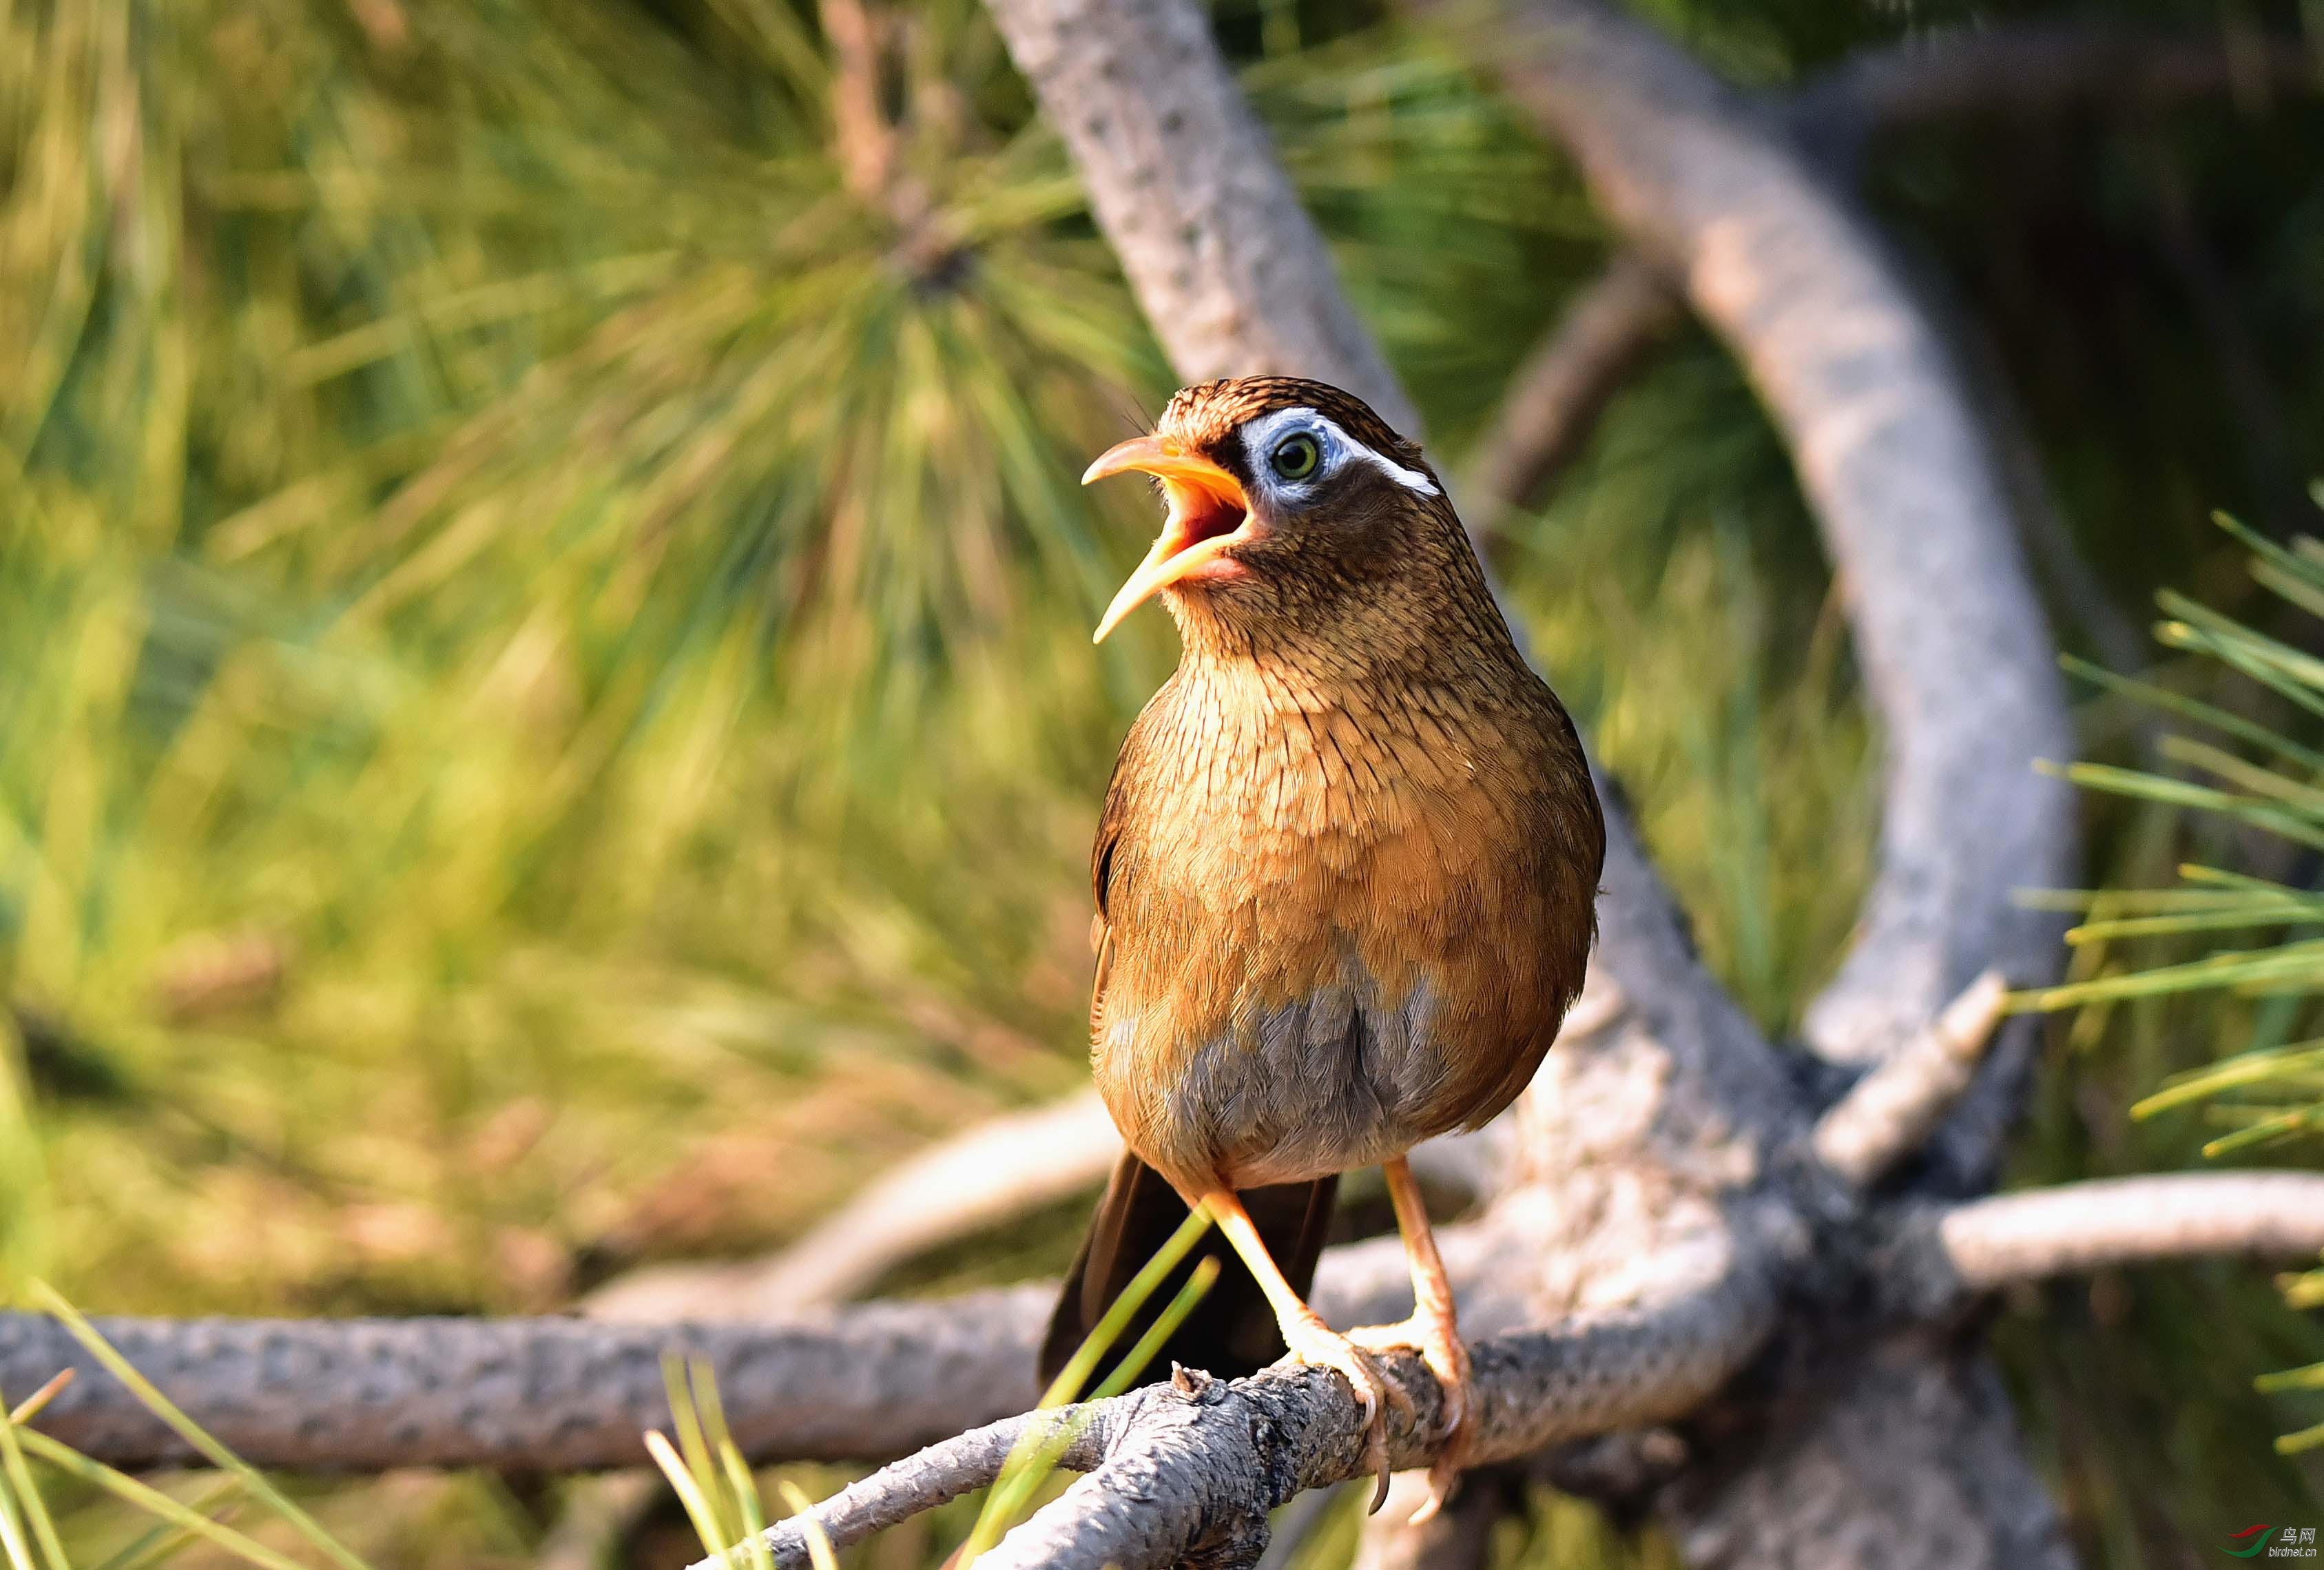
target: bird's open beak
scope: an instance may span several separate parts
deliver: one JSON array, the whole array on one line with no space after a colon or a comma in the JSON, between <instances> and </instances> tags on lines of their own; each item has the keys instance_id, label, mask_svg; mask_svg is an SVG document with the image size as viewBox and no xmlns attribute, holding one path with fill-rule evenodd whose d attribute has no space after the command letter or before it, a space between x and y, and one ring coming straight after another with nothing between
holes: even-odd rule
<instances>
[{"instance_id":1,"label":"bird's open beak","mask_svg":"<svg viewBox=\"0 0 2324 1570\"><path fill-rule=\"evenodd\" d=\"M1175 442L1149 436L1121 442L1097 458L1083 475L1084 485L1133 470L1154 475L1162 480L1169 509L1161 533L1148 553L1112 599L1095 632L1093 642L1101 642L1132 611L1163 587L1189 577L1213 562L1231 545L1254 538L1245 493L1233 475L1204 457L1182 450Z\"/></svg>"}]
</instances>

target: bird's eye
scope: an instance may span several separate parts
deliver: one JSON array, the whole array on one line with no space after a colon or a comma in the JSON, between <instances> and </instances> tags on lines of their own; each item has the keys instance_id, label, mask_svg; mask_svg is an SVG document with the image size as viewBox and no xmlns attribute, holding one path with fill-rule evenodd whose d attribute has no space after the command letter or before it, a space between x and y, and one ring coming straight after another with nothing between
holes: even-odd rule
<instances>
[{"instance_id":1,"label":"bird's eye","mask_svg":"<svg viewBox=\"0 0 2324 1570\"><path fill-rule=\"evenodd\" d=\"M1287 481L1304 480L1314 473L1320 462L1321 455L1320 447L1313 436L1301 433L1289 436L1274 448L1269 456L1269 465L1277 476Z\"/></svg>"}]
</instances>

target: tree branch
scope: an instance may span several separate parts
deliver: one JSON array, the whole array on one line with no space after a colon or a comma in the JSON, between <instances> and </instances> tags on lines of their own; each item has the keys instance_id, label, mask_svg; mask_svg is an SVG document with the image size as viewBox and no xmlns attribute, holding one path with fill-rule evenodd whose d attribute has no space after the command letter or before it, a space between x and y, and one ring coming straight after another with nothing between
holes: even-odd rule
<instances>
[{"instance_id":1,"label":"tree branch","mask_svg":"<svg viewBox=\"0 0 2324 1570\"><path fill-rule=\"evenodd\" d=\"M1978 1064L2001 1015L2006 989L1998 972L1988 971L1951 1003L1939 1018L1898 1052L1875 1066L1817 1123L1810 1143L1819 1161L1844 1181L1856 1187L1866 1187L1917 1149L1970 1085Z\"/></svg>"},{"instance_id":2,"label":"tree branch","mask_svg":"<svg viewBox=\"0 0 2324 1570\"><path fill-rule=\"evenodd\" d=\"M1683 320L1684 303L1654 266L1632 252L1617 252L1601 276L1580 293L1511 377L1492 426L1469 458L1458 491L1474 533L1484 539L1499 533L1500 514L1524 503L1584 444L1605 404L1646 353Z\"/></svg>"},{"instance_id":3,"label":"tree branch","mask_svg":"<svg viewBox=\"0 0 2324 1570\"><path fill-rule=\"evenodd\" d=\"M2089 106L2152 112L2227 93L2251 106L2279 93L2314 93L2324 82L2316 57L2298 41L2231 28L2217 39L2158 37L2150 31L2102 24L2041 22L1917 36L1895 45L1865 49L1769 103L1769 110L1825 171L1851 180L1869 140L1915 125L2004 117L2052 116ZM1579 450L1606 403L1650 348L1681 319L1682 297L1660 270L1627 248L1618 252L1603 277L1582 292L1511 378L1494 424L1479 441L1460 492L1480 540L1499 533L1502 512L1523 503ZM2103 640L2122 619L2088 591L2087 571L2051 517L2038 510L2021 521L2080 614ZM2018 465L2019 454L2003 453L2005 472ZM2007 474L2014 494L2026 489L2015 474Z\"/></svg>"},{"instance_id":4,"label":"tree branch","mask_svg":"<svg viewBox=\"0 0 2324 1570\"><path fill-rule=\"evenodd\" d=\"M659 1360L672 1351L710 1359L739 1445L758 1458L882 1460L1033 1405L1034 1356L1051 1288L1035 1287L973 1295L945 1305L877 1304L763 1326L635 1326L555 1318L526 1320L177 1321L103 1318L97 1330L214 1436L256 1465L313 1471L379 1470L400 1466L520 1465L549 1472L645 1464L641 1433L669 1420ZM78 1374L41 1417L41 1428L116 1466L177 1464L195 1459L186 1446L47 1316L0 1313L0 1389L29 1393L66 1366Z\"/></svg>"},{"instance_id":5,"label":"tree branch","mask_svg":"<svg viewBox=\"0 0 2324 1570\"><path fill-rule=\"evenodd\" d=\"M1417 412L1335 282L1328 253L1250 108L1218 56L1204 10L1173 0L1004 0L989 7L1018 68L1028 79L1082 171L1094 214L1179 375L1189 383L1268 367L1322 375L1362 398L1398 431L1418 432Z\"/></svg>"},{"instance_id":6,"label":"tree branch","mask_svg":"<svg viewBox=\"0 0 2324 1570\"><path fill-rule=\"evenodd\" d=\"M1989 445L1966 406L1949 357L1875 235L1753 106L1655 35L1584 0L1533 0L1509 9L1493 32L1489 68L1573 152L1601 209L1650 258L1683 282L1688 299L1743 362L1784 433L1849 593L1852 623L1869 688L1886 725L1889 759L1879 873L1847 960L1807 1016L1810 1040L1834 1058L1867 1062L1895 1050L1979 971L1997 963L2014 976L2044 976L2055 965L2055 923L2011 904L2014 888L2064 876L2074 840L2065 788L2032 771L2036 758L2067 756L2072 736L2051 662L2047 623L2029 587Z\"/></svg>"},{"instance_id":7,"label":"tree branch","mask_svg":"<svg viewBox=\"0 0 2324 1570\"><path fill-rule=\"evenodd\" d=\"M1086 1425L1060 1464L1090 1475L1002 1541L998 1563L1066 1570L1153 1570L1233 1546L1255 1552L1265 1540L1265 1514L1296 1493L1365 1474L1363 1419L1343 1380L1314 1368L1276 1368L1231 1383L1194 1374L1076 1410ZM1773 1320L1775 1304L1762 1284L1733 1280L1651 1311L1580 1319L1554 1330L1508 1334L1474 1343L1475 1458L1481 1463L1526 1455L1552 1444L1686 1413L1725 1381ZM836 1547L844 1547L878 1529L991 1482L1025 1420L1017 1418L943 1444L841 1491L810 1512ZM1390 1461L1399 1467L1425 1466L1435 1455L1442 1391L1416 1355L1397 1353L1386 1364L1413 1405L1389 1416ZM787 1570L807 1565L804 1528L797 1519L770 1528L765 1538Z\"/></svg>"},{"instance_id":8,"label":"tree branch","mask_svg":"<svg viewBox=\"0 0 2324 1570\"><path fill-rule=\"evenodd\" d=\"M637 1323L688 1319L748 1322L782 1318L798 1308L849 1300L893 1267L932 1248L1102 1184L1121 1150L1120 1135L1093 1088L1040 1109L995 1119L933 1146L886 1174L787 1249L765 1260L735 1264L669 1265L632 1272L593 1294L586 1307L591 1317Z\"/></svg>"},{"instance_id":9,"label":"tree branch","mask_svg":"<svg viewBox=\"0 0 2324 1570\"><path fill-rule=\"evenodd\" d=\"M1977 1200L1947 1209L1936 1224L1935 1235L1946 1262L1964 1289L1979 1292L2020 1280L2174 1259L2231 1256L2284 1260L2313 1257L2324 1251L2324 1174L2278 1171L2173 1174L2088 1181Z\"/></svg>"}]
</instances>

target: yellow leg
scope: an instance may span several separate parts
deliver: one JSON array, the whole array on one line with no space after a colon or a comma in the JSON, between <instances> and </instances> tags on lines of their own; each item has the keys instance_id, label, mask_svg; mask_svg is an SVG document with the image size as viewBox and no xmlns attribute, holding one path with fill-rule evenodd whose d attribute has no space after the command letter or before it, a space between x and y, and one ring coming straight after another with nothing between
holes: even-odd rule
<instances>
[{"instance_id":1,"label":"yellow leg","mask_svg":"<svg viewBox=\"0 0 2324 1570\"><path fill-rule=\"evenodd\" d=\"M1471 1358L1458 1331L1453 1298L1416 1180L1404 1157L1384 1162L1383 1169L1410 1264L1415 1297L1415 1313L1402 1323L1352 1330L1349 1338L1358 1346L1377 1351L1407 1347L1418 1351L1443 1389L1446 1441L1430 1473L1430 1495L1412 1518L1416 1525L1433 1517L1445 1501L1463 1460L1470 1438Z\"/></svg>"},{"instance_id":2,"label":"yellow leg","mask_svg":"<svg viewBox=\"0 0 2324 1570\"><path fill-rule=\"evenodd\" d=\"M1275 1313L1288 1351L1284 1361L1329 1368L1342 1374L1349 1383L1365 1418L1367 1463L1379 1482L1371 1508L1376 1510L1387 1493L1388 1477L1384 1402L1391 1402L1406 1410L1410 1405L1403 1391L1384 1380L1373 1357L1329 1327L1298 1295L1274 1261L1237 1195L1223 1187L1203 1196L1218 1227L1254 1276Z\"/></svg>"}]
</instances>

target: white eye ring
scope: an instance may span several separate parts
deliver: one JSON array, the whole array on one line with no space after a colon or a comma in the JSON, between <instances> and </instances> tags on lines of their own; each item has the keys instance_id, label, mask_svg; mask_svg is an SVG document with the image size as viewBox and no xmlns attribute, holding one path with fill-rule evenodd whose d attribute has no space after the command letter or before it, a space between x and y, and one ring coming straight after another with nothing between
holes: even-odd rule
<instances>
[{"instance_id":1,"label":"white eye ring","mask_svg":"<svg viewBox=\"0 0 2324 1570\"><path fill-rule=\"evenodd\" d=\"M1351 437L1339 424L1309 407L1294 407L1275 411L1244 427L1242 437L1251 472L1277 484L1305 487L1335 469L1345 460L1368 463L1406 489L1422 495L1436 496L1440 490L1425 474L1396 462ZM1273 451L1295 427L1315 438L1321 449L1316 466L1295 482L1276 475L1271 463Z\"/></svg>"}]
</instances>

